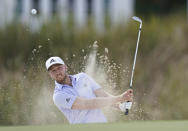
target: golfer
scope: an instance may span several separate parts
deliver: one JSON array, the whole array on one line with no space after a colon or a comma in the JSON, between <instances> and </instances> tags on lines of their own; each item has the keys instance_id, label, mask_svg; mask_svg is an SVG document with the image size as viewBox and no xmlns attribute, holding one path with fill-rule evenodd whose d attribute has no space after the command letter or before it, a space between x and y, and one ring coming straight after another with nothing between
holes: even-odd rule
<instances>
[{"instance_id":1,"label":"golfer","mask_svg":"<svg viewBox=\"0 0 188 131\"><path fill-rule=\"evenodd\" d=\"M46 62L46 68L50 76L54 81L55 79L55 87L53 96L53 100L55 104L58 108L65 116L68 120L70 124L91 123L106 123L107 119L106 118L101 110L104 107L111 106L115 106L118 102L132 101L133 97L133 91L130 89L118 96L115 96L111 95L103 90L98 83L97 83L89 76L85 73L80 73L73 75L69 75L67 72L67 67L64 62L60 57L50 57Z\"/></svg>"}]
</instances>

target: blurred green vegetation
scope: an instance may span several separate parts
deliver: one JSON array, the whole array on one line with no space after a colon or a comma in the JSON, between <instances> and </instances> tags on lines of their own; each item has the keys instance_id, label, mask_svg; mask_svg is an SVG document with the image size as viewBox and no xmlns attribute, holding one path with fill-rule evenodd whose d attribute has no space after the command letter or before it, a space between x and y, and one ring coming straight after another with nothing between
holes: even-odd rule
<instances>
[{"instance_id":1,"label":"blurred green vegetation","mask_svg":"<svg viewBox=\"0 0 188 131\"><path fill-rule=\"evenodd\" d=\"M172 131L176 131L179 130L183 131L187 131L188 128L187 123L188 125L188 121L182 121L178 120L180 121L132 121L125 123L116 123L98 124L86 124L68 125L63 124L61 125L50 125L32 126L8 126L0 127L0 130L7 131L26 131L24 130L30 131L34 131L32 130L39 131L44 131L59 130L78 131L86 131L89 129L92 131L97 131L95 130L102 131L103 131L107 129L109 131L113 131L118 129L118 131L124 131L125 129L133 131L159 131L157 130L164 131L168 130Z\"/></svg>"},{"instance_id":2,"label":"blurred green vegetation","mask_svg":"<svg viewBox=\"0 0 188 131\"><path fill-rule=\"evenodd\" d=\"M91 50L90 46L97 40L99 47L98 53L104 54L104 49L109 48L109 60L122 65L123 68L128 66L131 71L137 37L138 29L139 25L133 21L126 23L122 23L116 26L108 25L108 29L103 32L98 32L92 22L83 28L78 28L68 23L63 23L58 18L44 24L38 32L32 32L28 26L17 23L13 23L0 30L0 77L1 81L0 86L0 125L7 125L35 124L56 123L67 122L53 104L52 100L53 88L53 81L50 80L45 69L45 60L50 56L59 56L63 58L70 69L70 73L75 73L82 71L83 57L87 55ZM120 120L138 120L183 119L188 119L188 106L187 102L188 98L187 92L188 92L187 84L188 76L188 47L187 43L188 39L188 25L186 19L177 13L175 17L171 15L163 17L150 17L147 21L143 21L143 29L141 35L140 43L134 80L135 98L134 108L128 117L120 115ZM125 79L120 74L118 78L122 81ZM126 90L120 83L121 87L116 87L122 90ZM121 81L117 80L117 83Z\"/></svg>"}]
</instances>

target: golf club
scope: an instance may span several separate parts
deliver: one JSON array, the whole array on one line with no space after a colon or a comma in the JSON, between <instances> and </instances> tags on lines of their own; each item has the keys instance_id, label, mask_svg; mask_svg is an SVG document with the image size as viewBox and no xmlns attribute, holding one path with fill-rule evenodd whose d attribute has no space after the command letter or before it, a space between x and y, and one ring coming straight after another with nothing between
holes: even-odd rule
<instances>
[{"instance_id":1,"label":"golf club","mask_svg":"<svg viewBox=\"0 0 188 131\"><path fill-rule=\"evenodd\" d=\"M130 85L129 87L132 88L133 80L134 73L136 61L138 49L140 37L142 25L142 21L139 17L133 16L132 19L140 23L139 31L138 36L136 48L134 59L134 63L133 64L131 76ZM131 109L132 103L133 102L128 101L127 102L120 104L120 109L123 111L125 111L125 115L128 115L129 110Z\"/></svg>"}]
</instances>

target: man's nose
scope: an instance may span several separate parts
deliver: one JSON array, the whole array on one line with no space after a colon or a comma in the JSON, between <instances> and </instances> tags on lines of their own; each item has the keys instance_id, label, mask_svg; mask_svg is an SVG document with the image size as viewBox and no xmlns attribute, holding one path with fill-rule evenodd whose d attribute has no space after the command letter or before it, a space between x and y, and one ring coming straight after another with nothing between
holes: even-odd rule
<instances>
[{"instance_id":1,"label":"man's nose","mask_svg":"<svg viewBox=\"0 0 188 131\"><path fill-rule=\"evenodd\" d=\"M58 75L62 75L62 72L60 71L56 71L57 76Z\"/></svg>"}]
</instances>

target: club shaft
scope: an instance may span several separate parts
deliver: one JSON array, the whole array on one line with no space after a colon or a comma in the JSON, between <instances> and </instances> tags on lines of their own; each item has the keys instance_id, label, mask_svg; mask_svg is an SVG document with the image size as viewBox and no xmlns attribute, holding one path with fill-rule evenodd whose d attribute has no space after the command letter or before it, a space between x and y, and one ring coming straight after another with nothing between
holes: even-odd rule
<instances>
[{"instance_id":1,"label":"club shaft","mask_svg":"<svg viewBox=\"0 0 188 131\"><path fill-rule=\"evenodd\" d=\"M142 27L141 23L140 26L138 36L136 48L134 59L132 70L130 84L130 88L132 88L133 80L134 73L136 62L137 55L139 43L141 31L141 25Z\"/></svg>"}]
</instances>

